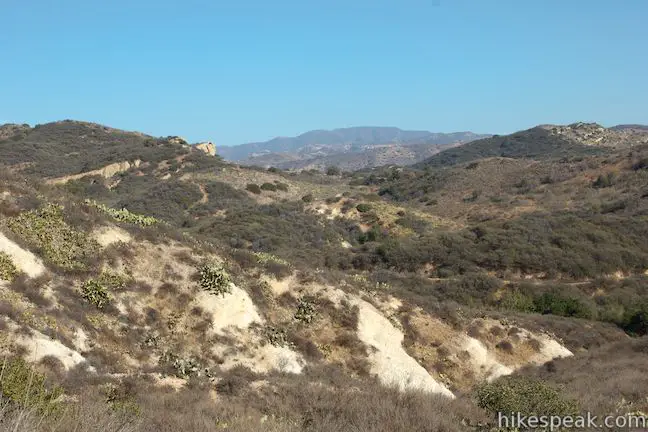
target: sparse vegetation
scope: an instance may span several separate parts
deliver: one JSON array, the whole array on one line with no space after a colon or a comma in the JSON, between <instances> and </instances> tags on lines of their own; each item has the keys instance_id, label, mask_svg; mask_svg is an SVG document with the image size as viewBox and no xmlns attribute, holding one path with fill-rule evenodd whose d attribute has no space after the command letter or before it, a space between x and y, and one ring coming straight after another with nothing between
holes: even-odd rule
<instances>
[{"instance_id":1,"label":"sparse vegetation","mask_svg":"<svg viewBox=\"0 0 648 432\"><path fill-rule=\"evenodd\" d=\"M246 185L246 190L252 193L257 194L261 194L262 190L261 189L258 185L253 183L250 183Z\"/></svg>"},{"instance_id":2,"label":"sparse vegetation","mask_svg":"<svg viewBox=\"0 0 648 432\"><path fill-rule=\"evenodd\" d=\"M171 352L165 351L159 360L160 364L169 367L174 375L180 378L187 379L194 377L204 377L211 378L213 375L209 368L204 367L199 360L191 357L183 358Z\"/></svg>"},{"instance_id":3,"label":"sparse vegetation","mask_svg":"<svg viewBox=\"0 0 648 432\"><path fill-rule=\"evenodd\" d=\"M592 186L595 188L605 188L609 187L613 185L616 177L614 173L611 172L604 175L603 174L599 175L597 179L593 182Z\"/></svg>"},{"instance_id":4,"label":"sparse vegetation","mask_svg":"<svg viewBox=\"0 0 648 432\"><path fill-rule=\"evenodd\" d=\"M264 329L264 334L266 339L271 345L279 347L288 347L292 345L288 339L288 336L285 329L278 328L271 326L269 326Z\"/></svg>"}]
</instances>

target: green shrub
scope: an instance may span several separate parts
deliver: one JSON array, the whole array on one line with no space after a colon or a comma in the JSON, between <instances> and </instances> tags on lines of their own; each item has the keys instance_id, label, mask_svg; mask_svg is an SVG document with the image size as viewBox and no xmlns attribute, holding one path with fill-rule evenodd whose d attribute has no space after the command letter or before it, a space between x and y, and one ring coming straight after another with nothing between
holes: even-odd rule
<instances>
[{"instance_id":1,"label":"green shrub","mask_svg":"<svg viewBox=\"0 0 648 432\"><path fill-rule=\"evenodd\" d=\"M156 218L148 216L132 213L125 208L118 210L99 203L93 200L85 200L86 204L96 208L116 220L121 222L125 222L135 224L142 226L150 226L160 222Z\"/></svg>"},{"instance_id":2,"label":"green shrub","mask_svg":"<svg viewBox=\"0 0 648 432\"><path fill-rule=\"evenodd\" d=\"M45 383L45 376L37 372L26 362L22 359L17 357L5 360L0 377L0 392L4 398L8 398L12 402L23 407L36 409L44 414L50 414L55 412L60 408L57 400L63 393L62 389L57 386L49 388Z\"/></svg>"},{"instance_id":3,"label":"green shrub","mask_svg":"<svg viewBox=\"0 0 648 432\"><path fill-rule=\"evenodd\" d=\"M100 280L94 279L89 279L82 284L81 289L81 296L87 301L92 304L99 309L103 309L110 301L110 295L106 287Z\"/></svg>"},{"instance_id":4,"label":"green shrub","mask_svg":"<svg viewBox=\"0 0 648 432\"><path fill-rule=\"evenodd\" d=\"M303 298L298 301L297 309L294 315L295 319L303 323L311 323L315 317L316 313L315 306L313 302L305 298Z\"/></svg>"},{"instance_id":5,"label":"green shrub","mask_svg":"<svg viewBox=\"0 0 648 432\"><path fill-rule=\"evenodd\" d=\"M125 288L128 283L131 279L130 276L126 276L110 271L103 271L98 278L89 279L84 282L81 287L81 294L84 299L95 306L99 309L103 309L111 300L110 291L117 291Z\"/></svg>"},{"instance_id":6,"label":"green shrub","mask_svg":"<svg viewBox=\"0 0 648 432\"><path fill-rule=\"evenodd\" d=\"M253 252L253 254L256 258L259 263L261 264L274 263L283 265L290 266L289 262L281 258L276 256L276 255L265 252Z\"/></svg>"},{"instance_id":7,"label":"green shrub","mask_svg":"<svg viewBox=\"0 0 648 432\"><path fill-rule=\"evenodd\" d=\"M326 169L326 175L331 176L336 176L341 174L341 171L339 167L333 166L331 166Z\"/></svg>"},{"instance_id":8,"label":"green shrub","mask_svg":"<svg viewBox=\"0 0 648 432\"><path fill-rule=\"evenodd\" d=\"M373 225L369 231L359 234L357 238L359 243L363 244L369 242L374 242L379 240L383 237L381 228L377 225Z\"/></svg>"},{"instance_id":9,"label":"green shrub","mask_svg":"<svg viewBox=\"0 0 648 432\"><path fill-rule=\"evenodd\" d=\"M246 185L246 190L252 193L257 194L261 194L261 189L258 185L253 183L250 183Z\"/></svg>"},{"instance_id":10,"label":"green shrub","mask_svg":"<svg viewBox=\"0 0 648 432\"><path fill-rule=\"evenodd\" d=\"M288 339L287 333L284 329L268 326L264 330L265 339L272 345L278 347L283 347L291 345Z\"/></svg>"},{"instance_id":11,"label":"green shrub","mask_svg":"<svg viewBox=\"0 0 648 432\"><path fill-rule=\"evenodd\" d=\"M622 319L616 322L616 324L629 334L633 336L643 336L648 334L648 303L644 302L627 309L623 315Z\"/></svg>"},{"instance_id":12,"label":"green shrub","mask_svg":"<svg viewBox=\"0 0 648 432\"><path fill-rule=\"evenodd\" d=\"M289 187L289 185L285 183L276 181L275 185L277 190L284 191L282 192L287 192Z\"/></svg>"},{"instance_id":13,"label":"green shrub","mask_svg":"<svg viewBox=\"0 0 648 432\"><path fill-rule=\"evenodd\" d=\"M491 383L486 383L478 386L475 394L478 406L494 414L500 413L510 414L514 412L525 416L538 415L572 415L577 414L578 410L576 402L569 399L563 395L557 390L540 380L525 377L513 376L508 376Z\"/></svg>"},{"instance_id":14,"label":"green shrub","mask_svg":"<svg viewBox=\"0 0 648 432\"><path fill-rule=\"evenodd\" d=\"M372 209L371 205L365 203L361 203L356 206L356 210L361 213L364 213L369 211Z\"/></svg>"},{"instance_id":15,"label":"green shrub","mask_svg":"<svg viewBox=\"0 0 648 432\"><path fill-rule=\"evenodd\" d=\"M260 187L261 190L271 191L273 192L277 190L277 186L275 184L266 182L267 183L263 183Z\"/></svg>"},{"instance_id":16,"label":"green shrub","mask_svg":"<svg viewBox=\"0 0 648 432\"><path fill-rule=\"evenodd\" d=\"M15 279L19 272L17 268L14 264L10 256L4 252L0 252L0 280L5 280L11 282Z\"/></svg>"},{"instance_id":17,"label":"green shrub","mask_svg":"<svg viewBox=\"0 0 648 432\"><path fill-rule=\"evenodd\" d=\"M554 179L549 175L545 175L540 181L541 184L545 185L554 183Z\"/></svg>"},{"instance_id":18,"label":"green shrub","mask_svg":"<svg viewBox=\"0 0 648 432\"><path fill-rule=\"evenodd\" d=\"M592 187L597 188L604 188L609 187L613 185L615 180L615 174L611 172L605 175L599 175L597 179L593 182Z\"/></svg>"},{"instance_id":19,"label":"green shrub","mask_svg":"<svg viewBox=\"0 0 648 432\"><path fill-rule=\"evenodd\" d=\"M633 164L632 169L636 171L648 168L648 158L644 158Z\"/></svg>"},{"instance_id":20,"label":"green shrub","mask_svg":"<svg viewBox=\"0 0 648 432\"><path fill-rule=\"evenodd\" d=\"M224 296L232 292L230 277L222 267L216 264L204 264L199 271L200 279L199 284L202 289L212 294L216 295L220 294Z\"/></svg>"},{"instance_id":21,"label":"green shrub","mask_svg":"<svg viewBox=\"0 0 648 432\"><path fill-rule=\"evenodd\" d=\"M111 290L120 290L125 288L128 283L132 277L123 275L110 271L103 271L99 278L99 282L106 287Z\"/></svg>"},{"instance_id":22,"label":"green shrub","mask_svg":"<svg viewBox=\"0 0 648 432\"><path fill-rule=\"evenodd\" d=\"M499 307L505 310L510 310L522 312L531 312L535 311L534 299L530 296L518 290L513 290L511 291L507 291L502 297L499 302Z\"/></svg>"},{"instance_id":23,"label":"green shrub","mask_svg":"<svg viewBox=\"0 0 648 432\"><path fill-rule=\"evenodd\" d=\"M301 198L303 202L307 203L311 203L314 199L313 195L310 193L306 195L305 195Z\"/></svg>"},{"instance_id":24,"label":"green shrub","mask_svg":"<svg viewBox=\"0 0 648 432\"><path fill-rule=\"evenodd\" d=\"M592 318L594 314L594 310L581 300L577 298L567 296L557 292L546 292L534 299L534 310L539 313L545 314L549 314L568 317L587 318Z\"/></svg>"},{"instance_id":25,"label":"green shrub","mask_svg":"<svg viewBox=\"0 0 648 432\"><path fill-rule=\"evenodd\" d=\"M40 209L24 212L8 220L7 224L10 229L21 237L27 242L39 249L45 259L55 265L68 270L82 270L87 268L86 261L99 250L99 244L86 234L75 230L68 225L63 218L62 211L63 207L55 204L48 204Z\"/></svg>"}]
</instances>

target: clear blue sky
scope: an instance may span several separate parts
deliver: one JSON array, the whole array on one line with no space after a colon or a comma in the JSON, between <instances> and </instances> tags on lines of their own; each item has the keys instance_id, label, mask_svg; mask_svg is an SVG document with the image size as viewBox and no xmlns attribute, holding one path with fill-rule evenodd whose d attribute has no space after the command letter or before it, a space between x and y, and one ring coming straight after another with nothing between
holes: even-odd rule
<instances>
[{"instance_id":1,"label":"clear blue sky","mask_svg":"<svg viewBox=\"0 0 648 432\"><path fill-rule=\"evenodd\" d=\"M298 134L308 130L365 125L388 126L444 132L466 130L481 132L506 133L544 123L596 121L608 126L619 123L648 123L648 1L644 0L392 0L199 1L139 0L0 0L0 122L40 123L69 118L96 122L155 135L182 135L191 141L210 140L221 146Z\"/></svg>"}]
</instances>

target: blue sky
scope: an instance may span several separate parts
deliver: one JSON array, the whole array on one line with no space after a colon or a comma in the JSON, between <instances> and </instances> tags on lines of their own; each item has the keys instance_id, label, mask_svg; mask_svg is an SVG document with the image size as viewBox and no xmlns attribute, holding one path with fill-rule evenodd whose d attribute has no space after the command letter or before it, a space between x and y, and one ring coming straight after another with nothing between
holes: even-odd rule
<instances>
[{"instance_id":1,"label":"blue sky","mask_svg":"<svg viewBox=\"0 0 648 432\"><path fill-rule=\"evenodd\" d=\"M295 135L313 129L374 125L445 132L467 130L502 134L544 123L596 121L608 126L619 123L648 123L648 0L427 0L225 1L111 0L0 0L0 122L39 123L69 118L96 122L155 135L182 135L191 141L210 140L221 146Z\"/></svg>"}]
</instances>

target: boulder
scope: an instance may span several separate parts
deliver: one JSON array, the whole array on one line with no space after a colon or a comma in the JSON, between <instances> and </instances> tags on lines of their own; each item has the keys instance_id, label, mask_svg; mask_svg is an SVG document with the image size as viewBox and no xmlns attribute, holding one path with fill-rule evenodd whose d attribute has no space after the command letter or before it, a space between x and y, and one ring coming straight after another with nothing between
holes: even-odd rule
<instances>
[{"instance_id":1,"label":"boulder","mask_svg":"<svg viewBox=\"0 0 648 432\"><path fill-rule=\"evenodd\" d=\"M211 142L203 142L195 145L195 148L204 152L212 156L216 156L216 149L215 145Z\"/></svg>"}]
</instances>

